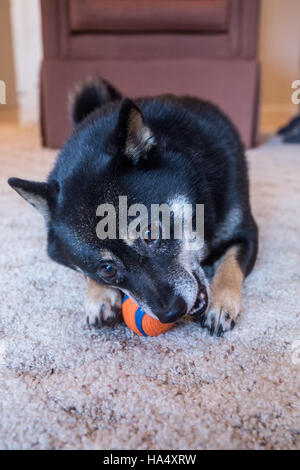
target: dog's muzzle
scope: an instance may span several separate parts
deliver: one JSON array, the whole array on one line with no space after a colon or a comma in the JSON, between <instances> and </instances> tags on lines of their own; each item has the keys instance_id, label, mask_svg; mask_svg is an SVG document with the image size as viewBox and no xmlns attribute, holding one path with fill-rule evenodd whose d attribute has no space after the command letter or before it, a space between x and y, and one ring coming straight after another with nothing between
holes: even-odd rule
<instances>
[{"instance_id":1,"label":"dog's muzzle","mask_svg":"<svg viewBox=\"0 0 300 470\"><path fill-rule=\"evenodd\" d=\"M208 304L208 296L207 287L203 284L201 282L198 277L199 276L195 276L197 280L198 286L198 292L197 297L195 303L193 307L189 313L194 316L200 316L204 313L207 308Z\"/></svg>"},{"instance_id":2,"label":"dog's muzzle","mask_svg":"<svg viewBox=\"0 0 300 470\"><path fill-rule=\"evenodd\" d=\"M178 320L187 313L187 305L183 298L181 297L176 297L168 311L161 311L155 312L159 319L162 323L172 323Z\"/></svg>"}]
</instances>

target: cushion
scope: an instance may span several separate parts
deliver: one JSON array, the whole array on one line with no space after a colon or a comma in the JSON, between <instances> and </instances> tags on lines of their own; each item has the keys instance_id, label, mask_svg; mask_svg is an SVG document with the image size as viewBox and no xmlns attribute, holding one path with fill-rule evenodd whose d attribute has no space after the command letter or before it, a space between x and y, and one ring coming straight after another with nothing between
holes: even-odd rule
<instances>
[{"instance_id":1,"label":"cushion","mask_svg":"<svg viewBox=\"0 0 300 470\"><path fill-rule=\"evenodd\" d=\"M228 0L69 0L69 20L71 31L75 33L102 32L152 32L187 32L191 31L196 32L208 31L217 32L228 31Z\"/></svg>"}]
</instances>

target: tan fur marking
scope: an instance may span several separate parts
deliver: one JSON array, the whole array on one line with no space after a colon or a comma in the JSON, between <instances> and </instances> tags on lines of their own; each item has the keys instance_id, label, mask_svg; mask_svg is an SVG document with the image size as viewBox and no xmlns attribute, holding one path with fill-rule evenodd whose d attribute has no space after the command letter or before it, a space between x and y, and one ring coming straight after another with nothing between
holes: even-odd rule
<instances>
[{"instance_id":1,"label":"tan fur marking","mask_svg":"<svg viewBox=\"0 0 300 470\"><path fill-rule=\"evenodd\" d=\"M146 151L150 149L154 143L154 138L149 128L145 124L142 116L140 112L136 109L132 109L130 113L128 127L128 131L125 152L131 155L137 160L142 150Z\"/></svg>"},{"instance_id":2,"label":"tan fur marking","mask_svg":"<svg viewBox=\"0 0 300 470\"><path fill-rule=\"evenodd\" d=\"M112 252L111 252L108 250L101 250L100 252L102 260L103 259L108 260L112 260L114 256L113 256Z\"/></svg>"},{"instance_id":3,"label":"tan fur marking","mask_svg":"<svg viewBox=\"0 0 300 470\"><path fill-rule=\"evenodd\" d=\"M133 246L133 245L135 241L135 239L134 238L126 237L128 238L123 238L123 241L129 246Z\"/></svg>"},{"instance_id":4,"label":"tan fur marking","mask_svg":"<svg viewBox=\"0 0 300 470\"><path fill-rule=\"evenodd\" d=\"M225 332L232 329L235 325L235 321L241 310L241 292L243 281L243 274L237 260L237 253L238 247L231 247L226 253L221 261L211 282L210 287L210 294L209 305L202 321L202 326L207 328L211 335L223 336Z\"/></svg>"},{"instance_id":5,"label":"tan fur marking","mask_svg":"<svg viewBox=\"0 0 300 470\"><path fill-rule=\"evenodd\" d=\"M232 319L235 319L241 308L241 291L244 277L236 258L237 252L237 247L231 247L226 254L223 260L219 266L211 282L210 291L211 296L210 301L211 306L215 309L223 309L231 314Z\"/></svg>"},{"instance_id":6,"label":"tan fur marking","mask_svg":"<svg viewBox=\"0 0 300 470\"><path fill-rule=\"evenodd\" d=\"M96 320L97 318L101 327L101 323L109 320L113 320L116 316L116 311L121 309L121 292L117 289L107 287L99 285L89 278L88 279L88 283L87 294L85 304L85 309L87 317L89 317L89 321L92 323L97 322Z\"/></svg>"}]
</instances>

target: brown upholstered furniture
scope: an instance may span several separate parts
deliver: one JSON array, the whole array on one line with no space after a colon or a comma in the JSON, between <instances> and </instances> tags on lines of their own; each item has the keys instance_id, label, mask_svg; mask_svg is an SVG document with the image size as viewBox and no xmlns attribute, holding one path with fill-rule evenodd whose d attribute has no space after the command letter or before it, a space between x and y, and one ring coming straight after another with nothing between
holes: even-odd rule
<instances>
[{"instance_id":1,"label":"brown upholstered furniture","mask_svg":"<svg viewBox=\"0 0 300 470\"><path fill-rule=\"evenodd\" d=\"M259 92L259 68L257 60L257 41L259 10L259 0L41 0L44 54L41 75L41 125L44 144L51 147L60 147L71 131L67 110L67 96L74 83L85 77L97 74L107 79L126 95L131 97L164 93L191 94L213 101L229 114L239 129L245 144L249 146L254 145L257 129Z\"/></svg>"}]
</instances>

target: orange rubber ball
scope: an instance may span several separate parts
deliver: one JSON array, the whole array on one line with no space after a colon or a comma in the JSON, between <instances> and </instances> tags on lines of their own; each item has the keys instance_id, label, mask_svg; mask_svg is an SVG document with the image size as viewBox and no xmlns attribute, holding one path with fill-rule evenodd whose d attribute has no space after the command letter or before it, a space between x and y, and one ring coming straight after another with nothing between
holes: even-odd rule
<instances>
[{"instance_id":1,"label":"orange rubber ball","mask_svg":"<svg viewBox=\"0 0 300 470\"><path fill-rule=\"evenodd\" d=\"M122 312L124 320L129 329L141 336L157 336L166 332L173 327L174 323L162 323L158 320L154 318L149 315L143 310L130 298L126 295L123 300L122 307Z\"/></svg>"}]
</instances>

